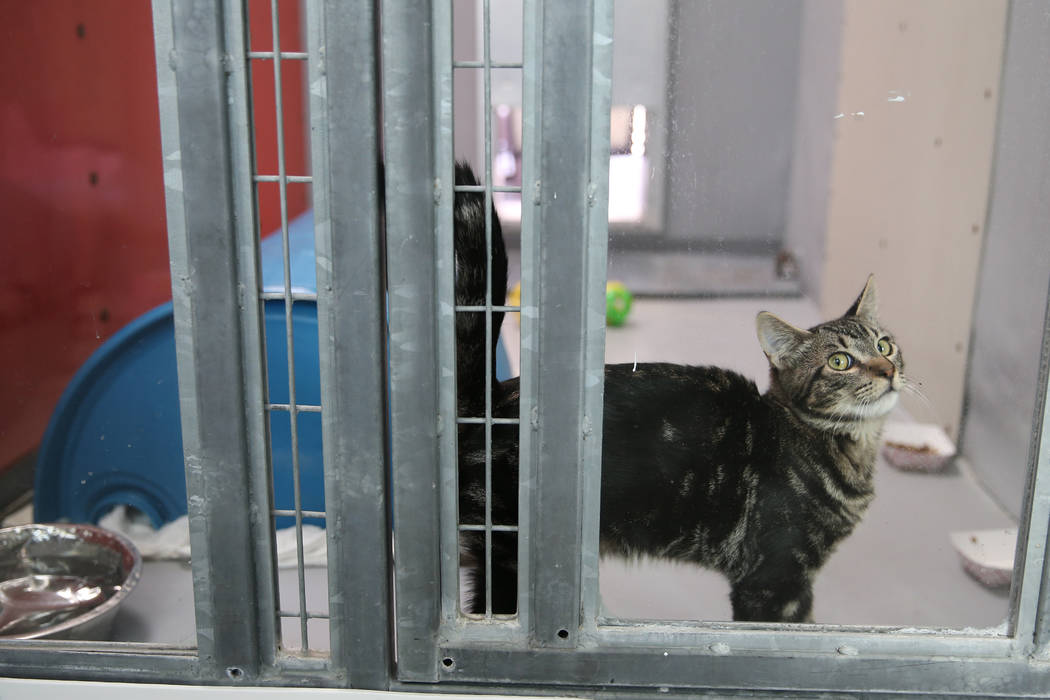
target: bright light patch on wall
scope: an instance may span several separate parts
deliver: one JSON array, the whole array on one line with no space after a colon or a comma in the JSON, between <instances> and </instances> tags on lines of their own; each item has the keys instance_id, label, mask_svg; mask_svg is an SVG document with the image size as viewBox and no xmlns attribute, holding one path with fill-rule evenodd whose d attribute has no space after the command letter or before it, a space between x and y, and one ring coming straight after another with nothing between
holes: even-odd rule
<instances>
[{"instance_id":1,"label":"bright light patch on wall","mask_svg":"<svg viewBox=\"0 0 1050 700\"><path fill-rule=\"evenodd\" d=\"M632 111L631 126L631 138L630 153L634 156L643 156L645 153L647 113L646 108L642 105L635 105Z\"/></svg>"},{"instance_id":2,"label":"bright light patch on wall","mask_svg":"<svg viewBox=\"0 0 1050 700\"><path fill-rule=\"evenodd\" d=\"M648 109L643 105L615 105L610 112L609 222L616 224L637 224L644 218L647 204L650 173L649 159L646 155L649 120ZM494 105L493 161L492 165L493 183L497 186L520 186L522 170L522 123L520 107L506 104ZM495 192L492 199L503 225L519 223L521 219L521 195L517 192Z\"/></svg>"}]
</instances>

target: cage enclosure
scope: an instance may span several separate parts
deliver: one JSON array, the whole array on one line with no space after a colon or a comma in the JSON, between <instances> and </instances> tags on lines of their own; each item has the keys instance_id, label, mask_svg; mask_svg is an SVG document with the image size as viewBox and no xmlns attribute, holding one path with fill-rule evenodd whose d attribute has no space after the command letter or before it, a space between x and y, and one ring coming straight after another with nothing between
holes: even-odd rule
<instances>
[{"instance_id":1,"label":"cage enclosure","mask_svg":"<svg viewBox=\"0 0 1050 700\"><path fill-rule=\"evenodd\" d=\"M265 0L152 1L152 20L171 288L170 331L153 339L178 366L172 416L144 389L142 446L180 438L190 565L147 561L130 607L144 619L137 636L94 642L0 641L2 674L20 678L475 693L605 695L776 693L1038 695L1049 693L1046 548L1050 538L1050 437L1047 433L1048 133L1046 125L1050 20L1037 2L867 2L825 0L713 2L618 0ZM603 510L603 446L649 454L657 447L610 440L605 428L663 420L661 436L674 442L671 405L643 405L631 421L609 409L606 364L627 376L656 364L718 365L767 387L777 379L775 344L755 338L756 313L765 309L812 333L821 321L861 313L869 273L878 280L879 315L896 333L877 338L885 372L898 344L918 397L906 395L891 416L896 436L937 433L944 443L895 436L875 449L874 499L860 524L815 575L813 613L801 622L736 620L724 577L667 560L673 550L610 553L602 529L622 514ZM83 497L95 470L71 466L78 453L106 455L94 435L131 401L103 391L131 378L90 379L85 370L71 386L98 399L86 419L58 410L39 473L66 473L58 482L38 479L37 512L97 521L100 507L72 517L52 502ZM159 525L181 514L181 491L173 508L150 510L126 495L104 505L137 506ZM168 625L153 602L177 585L187 594ZM638 462L637 484L666 477L656 458ZM902 471L916 453L937 452L929 472ZM91 447L58 450L76 437ZM686 448L682 461L709 459Z\"/></svg>"}]
</instances>

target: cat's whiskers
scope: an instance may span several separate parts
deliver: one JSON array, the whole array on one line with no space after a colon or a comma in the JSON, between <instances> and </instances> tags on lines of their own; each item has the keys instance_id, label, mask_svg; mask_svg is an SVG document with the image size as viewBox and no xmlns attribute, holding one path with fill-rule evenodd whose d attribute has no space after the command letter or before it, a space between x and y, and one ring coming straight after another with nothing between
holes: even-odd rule
<instances>
[{"instance_id":1,"label":"cat's whiskers","mask_svg":"<svg viewBox=\"0 0 1050 700\"><path fill-rule=\"evenodd\" d=\"M901 391L917 398L932 415L936 415L937 411L930 400L921 389L917 383L911 381L909 377L901 375Z\"/></svg>"}]
</instances>

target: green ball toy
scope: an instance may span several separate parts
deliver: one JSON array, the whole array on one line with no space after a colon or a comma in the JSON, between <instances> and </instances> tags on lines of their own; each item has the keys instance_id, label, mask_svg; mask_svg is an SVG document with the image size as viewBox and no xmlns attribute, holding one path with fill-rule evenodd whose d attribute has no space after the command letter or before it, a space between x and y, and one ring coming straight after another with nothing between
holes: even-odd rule
<instances>
[{"instance_id":1,"label":"green ball toy","mask_svg":"<svg viewBox=\"0 0 1050 700\"><path fill-rule=\"evenodd\" d=\"M622 326L626 320L632 304L633 298L629 290L620 282L612 281L607 283L606 296L606 311L607 325L614 326Z\"/></svg>"}]
</instances>

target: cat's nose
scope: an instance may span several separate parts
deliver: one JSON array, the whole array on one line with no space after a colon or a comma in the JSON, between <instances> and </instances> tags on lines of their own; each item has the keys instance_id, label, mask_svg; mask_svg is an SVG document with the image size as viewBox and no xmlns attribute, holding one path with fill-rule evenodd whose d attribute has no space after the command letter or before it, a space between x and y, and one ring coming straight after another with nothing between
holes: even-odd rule
<instances>
[{"instance_id":1,"label":"cat's nose","mask_svg":"<svg viewBox=\"0 0 1050 700\"><path fill-rule=\"evenodd\" d=\"M896 367L886 358L880 357L864 364L867 371L873 375L879 377L883 377L892 380L896 372Z\"/></svg>"}]
</instances>

